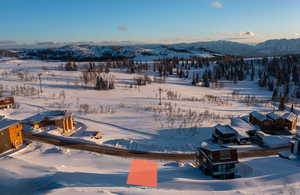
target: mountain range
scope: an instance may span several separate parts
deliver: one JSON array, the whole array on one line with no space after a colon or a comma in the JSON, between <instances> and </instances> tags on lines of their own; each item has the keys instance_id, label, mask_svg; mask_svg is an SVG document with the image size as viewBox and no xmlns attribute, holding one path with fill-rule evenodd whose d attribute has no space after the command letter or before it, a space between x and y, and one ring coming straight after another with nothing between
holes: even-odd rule
<instances>
[{"instance_id":1,"label":"mountain range","mask_svg":"<svg viewBox=\"0 0 300 195\"><path fill-rule=\"evenodd\" d=\"M32 45L18 45L10 46L9 49L15 49L20 52L21 51L27 53L36 53L47 50L58 55L93 57L100 57L109 55L116 56L134 57L141 58L147 58L172 57L176 56L180 57L197 56L207 57L211 55L226 55L249 56L268 56L292 54L300 54L300 38L298 39L276 39L270 40L253 45L229 41L218 41L198 42L186 43L164 44L152 44L128 42L102 42L98 43L94 42L58 43L52 42L45 42Z\"/></svg>"}]
</instances>

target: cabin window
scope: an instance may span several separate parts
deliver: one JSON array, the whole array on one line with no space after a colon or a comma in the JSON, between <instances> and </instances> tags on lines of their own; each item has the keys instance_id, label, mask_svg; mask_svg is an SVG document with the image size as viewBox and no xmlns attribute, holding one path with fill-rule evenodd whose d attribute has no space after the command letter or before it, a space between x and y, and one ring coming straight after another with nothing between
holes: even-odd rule
<instances>
[{"instance_id":1,"label":"cabin window","mask_svg":"<svg viewBox=\"0 0 300 195\"><path fill-rule=\"evenodd\" d=\"M218 154L220 154L220 160L230 160L231 158L231 151L222 151Z\"/></svg>"},{"instance_id":2,"label":"cabin window","mask_svg":"<svg viewBox=\"0 0 300 195\"><path fill-rule=\"evenodd\" d=\"M225 165L219 165L218 167L218 171L221 172L225 172L227 168L227 166Z\"/></svg>"}]
</instances>

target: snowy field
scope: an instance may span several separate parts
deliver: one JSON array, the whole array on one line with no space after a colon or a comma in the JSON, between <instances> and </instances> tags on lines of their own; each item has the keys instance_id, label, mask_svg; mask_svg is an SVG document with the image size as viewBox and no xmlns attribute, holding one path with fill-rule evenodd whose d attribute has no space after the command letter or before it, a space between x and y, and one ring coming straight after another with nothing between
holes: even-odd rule
<instances>
[{"instance_id":1,"label":"snowy field","mask_svg":"<svg viewBox=\"0 0 300 195\"><path fill-rule=\"evenodd\" d=\"M230 117L245 115L253 111L273 111L272 105L263 103L249 105L241 100L244 95L254 95L259 99L269 99L272 94L265 90L258 88L255 82L247 81L239 82L235 84L226 82L223 88L214 89L197 86L191 86L190 80L184 80L173 77L167 78L166 83L153 83L147 86L131 87L135 75L119 70L110 70L116 81L115 89L106 91L97 91L89 87L85 87L80 80L80 72L57 70L61 63L57 62L28 61L12 60L7 61L3 60L0 64L1 86L5 91L15 90L19 93L14 97L19 105L17 109L1 111L0 114L13 119L23 119L41 111L61 109L72 111L81 125L78 131L72 138L89 140L102 144L138 150L176 152L193 152L196 146L203 140L210 138L213 126L217 124L230 124ZM0 159L0 194L8 195L31 194L37 195L44 194L58 195L67 194L106 194L110 195L117 194L207 194L300 194L300 175L299 162L286 160L275 156L261 158L241 159L238 168L238 178L233 180L216 180L206 176L187 162L183 166L179 166L177 162L159 162L158 171L158 188L140 187L126 184L127 175L129 170L131 159L107 156L83 151L72 150L34 142L25 148L11 155ZM103 136L101 140L94 141L90 136L96 131L100 131ZM41 84L43 93L32 95L41 88L39 79L33 79L29 76L36 76L41 72ZM162 105L159 107L159 88L162 88ZM82 105L88 105L88 111L82 112ZM232 95L232 92L238 90L240 95ZM19 92L24 84L26 92ZM27 75L26 82L20 73ZM48 133L57 134L54 130Z\"/></svg>"},{"instance_id":2,"label":"snowy field","mask_svg":"<svg viewBox=\"0 0 300 195\"><path fill-rule=\"evenodd\" d=\"M208 176L203 175L201 171L192 167L188 163L180 166L175 162L160 162L158 168L158 187L152 188L129 185L126 184L127 175L130 167L130 159L121 158L102 155L86 152L60 148L45 144L33 143L26 148L8 157L0 159L0 182L1 194L17 195L22 194L27 195L31 194L36 195L42 194L61 195L70 194L74 195L85 194L131 194L206 194L298 194L300 191L300 186L299 179L300 175L299 168L299 162L282 159L276 156L260 158L243 159L238 166L238 172L239 178L232 180L215 180Z\"/></svg>"},{"instance_id":3,"label":"snowy field","mask_svg":"<svg viewBox=\"0 0 300 195\"><path fill-rule=\"evenodd\" d=\"M168 77L165 83L155 83L138 87L133 85L133 78L137 77L137 74L129 74L122 70L110 70L116 81L114 90L98 91L89 86L87 87L80 81L81 71L66 71L58 70L62 63L56 62L8 60L0 63L1 87L7 90L22 91L14 97L20 108L2 112L7 118L22 119L42 111L59 109L68 110L74 113L78 122L83 125L72 138L77 138L94 141L100 144L105 144L117 147L127 148L136 150L168 152L193 152L201 141L210 138L212 127L218 124L230 124L230 117L245 115L252 111L270 111L274 108L268 104L254 104L250 106L240 100L246 95L253 95L258 99L270 99L271 92L258 88L255 82L247 81L242 81L235 84L228 82L223 82L224 88L208 88L190 85L191 80L185 80L173 77ZM36 92L40 90L40 84L43 91L41 95L26 96L20 88L26 85L25 92L31 91ZM98 130L104 137L100 140L91 140L91 135ZM162 105L159 106L159 88L162 88ZM238 95L232 95L233 91L238 91ZM83 106L87 108L85 112L81 111ZM48 133L58 134L54 130ZM40 73L41 83L37 77Z\"/></svg>"}]
</instances>

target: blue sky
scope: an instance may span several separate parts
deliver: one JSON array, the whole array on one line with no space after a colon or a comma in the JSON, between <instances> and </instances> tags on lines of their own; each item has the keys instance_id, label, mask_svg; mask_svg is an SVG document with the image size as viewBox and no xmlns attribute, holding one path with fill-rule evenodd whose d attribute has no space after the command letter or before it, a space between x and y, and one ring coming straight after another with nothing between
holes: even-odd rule
<instances>
[{"instance_id":1,"label":"blue sky","mask_svg":"<svg viewBox=\"0 0 300 195\"><path fill-rule=\"evenodd\" d=\"M63 42L74 41L128 41L151 42L171 42L217 40L228 40L244 42L255 42L275 38L295 38L300 37L300 0L294 0L178 0L1 0L0 11L0 40L9 40L28 43L34 42L53 41Z\"/></svg>"}]
</instances>

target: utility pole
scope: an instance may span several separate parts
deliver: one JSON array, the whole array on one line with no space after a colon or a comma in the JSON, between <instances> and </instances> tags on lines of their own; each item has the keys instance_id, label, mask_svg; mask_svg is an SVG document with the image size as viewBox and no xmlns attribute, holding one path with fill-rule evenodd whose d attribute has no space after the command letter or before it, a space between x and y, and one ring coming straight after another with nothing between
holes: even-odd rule
<instances>
[{"instance_id":1,"label":"utility pole","mask_svg":"<svg viewBox=\"0 0 300 195\"><path fill-rule=\"evenodd\" d=\"M40 85L40 93L44 92L42 90L42 84L41 77L42 73L40 73L38 74Z\"/></svg>"},{"instance_id":2,"label":"utility pole","mask_svg":"<svg viewBox=\"0 0 300 195\"><path fill-rule=\"evenodd\" d=\"M162 105L161 100L161 96L162 90L163 89L159 88L159 105Z\"/></svg>"}]
</instances>

